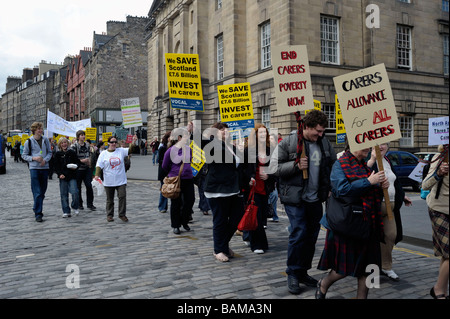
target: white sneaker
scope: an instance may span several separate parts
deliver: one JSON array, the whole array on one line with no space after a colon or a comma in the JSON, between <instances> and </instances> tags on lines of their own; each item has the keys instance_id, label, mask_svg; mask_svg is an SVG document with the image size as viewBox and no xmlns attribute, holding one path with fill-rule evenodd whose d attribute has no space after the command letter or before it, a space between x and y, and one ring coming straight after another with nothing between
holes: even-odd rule
<instances>
[{"instance_id":1,"label":"white sneaker","mask_svg":"<svg viewBox=\"0 0 450 319\"><path fill-rule=\"evenodd\" d=\"M79 210L77 209L76 210L75 208L74 213L76 217L79 213Z\"/></svg>"},{"instance_id":2,"label":"white sneaker","mask_svg":"<svg viewBox=\"0 0 450 319\"><path fill-rule=\"evenodd\" d=\"M399 276L392 270L386 270L382 269L383 274L387 276L389 278L394 281L399 281Z\"/></svg>"},{"instance_id":3,"label":"white sneaker","mask_svg":"<svg viewBox=\"0 0 450 319\"><path fill-rule=\"evenodd\" d=\"M257 249L253 251L255 252L253 253L258 254L264 254L264 250L260 249Z\"/></svg>"},{"instance_id":4,"label":"white sneaker","mask_svg":"<svg viewBox=\"0 0 450 319\"><path fill-rule=\"evenodd\" d=\"M71 217L70 216L70 214L65 213L64 212L62 217L65 218Z\"/></svg>"}]
</instances>

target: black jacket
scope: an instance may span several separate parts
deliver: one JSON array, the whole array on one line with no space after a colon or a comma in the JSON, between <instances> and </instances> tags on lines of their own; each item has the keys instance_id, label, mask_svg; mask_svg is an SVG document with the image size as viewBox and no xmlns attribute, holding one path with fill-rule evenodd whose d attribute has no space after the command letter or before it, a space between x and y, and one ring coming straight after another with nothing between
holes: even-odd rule
<instances>
[{"instance_id":1,"label":"black jacket","mask_svg":"<svg viewBox=\"0 0 450 319\"><path fill-rule=\"evenodd\" d=\"M78 169L75 170L67 168L67 164L76 164L80 168L81 163L76 153L73 149L69 148L66 152L62 151L57 151L54 158L55 162L55 170L59 179L59 175L64 175L66 180L68 180L76 178Z\"/></svg>"}]
</instances>

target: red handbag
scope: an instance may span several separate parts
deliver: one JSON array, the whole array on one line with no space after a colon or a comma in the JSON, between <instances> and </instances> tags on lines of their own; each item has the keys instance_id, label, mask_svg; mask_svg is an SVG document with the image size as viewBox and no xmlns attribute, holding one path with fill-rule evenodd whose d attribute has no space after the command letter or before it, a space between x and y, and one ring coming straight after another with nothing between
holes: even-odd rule
<instances>
[{"instance_id":1,"label":"red handbag","mask_svg":"<svg viewBox=\"0 0 450 319\"><path fill-rule=\"evenodd\" d=\"M258 228L257 215L258 208L255 204L254 199L254 186L252 186L249 196L249 199L246 207L245 212L237 228L240 231L251 231L256 230L257 226Z\"/></svg>"}]
</instances>

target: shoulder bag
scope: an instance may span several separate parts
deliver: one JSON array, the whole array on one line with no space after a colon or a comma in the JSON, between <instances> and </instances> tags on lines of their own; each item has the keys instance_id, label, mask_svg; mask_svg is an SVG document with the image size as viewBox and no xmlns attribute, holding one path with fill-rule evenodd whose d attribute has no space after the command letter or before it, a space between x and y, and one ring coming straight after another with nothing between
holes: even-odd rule
<instances>
[{"instance_id":1,"label":"shoulder bag","mask_svg":"<svg viewBox=\"0 0 450 319\"><path fill-rule=\"evenodd\" d=\"M161 194L166 198L175 199L179 197L181 192L181 174L184 167L184 161L182 161L182 164L180 168L178 176L170 177L165 177L163 181L163 185L161 187Z\"/></svg>"},{"instance_id":2,"label":"shoulder bag","mask_svg":"<svg viewBox=\"0 0 450 319\"><path fill-rule=\"evenodd\" d=\"M237 229L240 231L251 231L256 230L257 226L258 228L257 215L258 208L255 204L254 199L254 194L255 186L253 185L250 192L249 197L248 203L246 207L245 212L241 220L238 225Z\"/></svg>"},{"instance_id":3,"label":"shoulder bag","mask_svg":"<svg viewBox=\"0 0 450 319\"><path fill-rule=\"evenodd\" d=\"M361 199L354 197L336 197L332 192L327 201L326 210L326 218L330 229L336 233L348 238L358 240L367 240L369 237L371 229L370 221L363 212L363 205Z\"/></svg>"}]
</instances>

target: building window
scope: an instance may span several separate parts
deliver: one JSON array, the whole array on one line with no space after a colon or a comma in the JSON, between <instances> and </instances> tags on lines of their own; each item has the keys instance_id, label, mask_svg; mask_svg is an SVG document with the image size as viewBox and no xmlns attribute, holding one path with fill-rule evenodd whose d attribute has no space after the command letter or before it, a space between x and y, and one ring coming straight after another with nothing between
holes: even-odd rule
<instances>
[{"instance_id":1,"label":"building window","mask_svg":"<svg viewBox=\"0 0 450 319\"><path fill-rule=\"evenodd\" d=\"M449 1L447 0L442 0L442 11L447 12L449 12Z\"/></svg>"},{"instance_id":2,"label":"building window","mask_svg":"<svg viewBox=\"0 0 450 319\"><path fill-rule=\"evenodd\" d=\"M339 19L325 16L321 16L320 24L321 50L321 63L339 64L339 29L338 20Z\"/></svg>"},{"instance_id":3,"label":"building window","mask_svg":"<svg viewBox=\"0 0 450 319\"><path fill-rule=\"evenodd\" d=\"M411 58L412 60L411 39L411 27L401 25L397 25L397 64L398 68L406 69L410 70L412 69L412 65Z\"/></svg>"},{"instance_id":4,"label":"building window","mask_svg":"<svg viewBox=\"0 0 450 319\"><path fill-rule=\"evenodd\" d=\"M444 58L443 63L443 67L444 75L449 76L449 36L447 33L443 38L443 56Z\"/></svg>"},{"instance_id":5,"label":"building window","mask_svg":"<svg viewBox=\"0 0 450 319\"><path fill-rule=\"evenodd\" d=\"M216 0L216 9L218 10L222 8L222 0Z\"/></svg>"},{"instance_id":6,"label":"building window","mask_svg":"<svg viewBox=\"0 0 450 319\"><path fill-rule=\"evenodd\" d=\"M397 0L400 2L406 3L410 3L410 0Z\"/></svg>"},{"instance_id":7,"label":"building window","mask_svg":"<svg viewBox=\"0 0 450 319\"><path fill-rule=\"evenodd\" d=\"M224 76L224 64L223 45L223 35L219 35L216 40L217 44L217 50L216 48L217 54L217 80L221 80Z\"/></svg>"},{"instance_id":8,"label":"building window","mask_svg":"<svg viewBox=\"0 0 450 319\"><path fill-rule=\"evenodd\" d=\"M264 126L269 129L270 129L270 124L271 118L270 111L270 107L262 107L261 112L262 110L262 119L261 121Z\"/></svg>"},{"instance_id":9,"label":"building window","mask_svg":"<svg viewBox=\"0 0 450 319\"><path fill-rule=\"evenodd\" d=\"M399 141L400 148L401 147L413 147L413 118L410 116L400 116L399 119L399 124L402 137Z\"/></svg>"},{"instance_id":10,"label":"building window","mask_svg":"<svg viewBox=\"0 0 450 319\"><path fill-rule=\"evenodd\" d=\"M335 105L333 104L326 104L322 103L322 109L323 113L327 116L328 120L328 126L326 129L326 135L335 135L336 133L336 122L335 109Z\"/></svg>"},{"instance_id":11,"label":"building window","mask_svg":"<svg viewBox=\"0 0 450 319\"><path fill-rule=\"evenodd\" d=\"M269 21L261 26L260 33L261 31L261 69L265 69L270 67L271 65L271 26Z\"/></svg>"}]
</instances>

